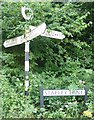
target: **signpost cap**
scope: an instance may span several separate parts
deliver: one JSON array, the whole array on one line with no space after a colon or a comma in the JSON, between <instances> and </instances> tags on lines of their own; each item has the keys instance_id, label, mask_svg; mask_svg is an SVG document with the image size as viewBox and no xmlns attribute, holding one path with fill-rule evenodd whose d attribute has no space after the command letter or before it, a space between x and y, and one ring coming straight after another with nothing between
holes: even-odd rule
<instances>
[{"instance_id":1,"label":"signpost cap","mask_svg":"<svg viewBox=\"0 0 94 120\"><path fill-rule=\"evenodd\" d=\"M33 10L30 8L26 8L25 6L21 8L21 12L24 19L26 20L30 20L31 19L32 21L33 17ZM26 12L26 10L30 12L29 15L26 15L25 10Z\"/></svg>"}]
</instances>

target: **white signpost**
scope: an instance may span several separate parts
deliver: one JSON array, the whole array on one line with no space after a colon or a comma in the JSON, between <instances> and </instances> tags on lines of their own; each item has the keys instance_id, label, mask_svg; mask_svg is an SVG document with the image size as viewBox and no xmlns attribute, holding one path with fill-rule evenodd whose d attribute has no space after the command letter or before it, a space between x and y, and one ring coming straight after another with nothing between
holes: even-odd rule
<instances>
[{"instance_id":1,"label":"white signpost","mask_svg":"<svg viewBox=\"0 0 94 120\"><path fill-rule=\"evenodd\" d=\"M34 39L35 38L40 35L42 36L58 39L64 39L65 37L61 32L52 30L49 32L48 31L46 28L46 24L44 23L43 23L38 26L37 27L33 26L29 26L29 30L28 31L25 35L24 37L24 35L16 37L16 38L9 39L5 41L3 45L4 45L5 49L6 48L22 44L23 43L25 43L25 95L29 96L28 95L29 79L28 81L29 77L29 48L30 40ZM30 8L22 7L21 10L21 12L25 20L28 20L34 18L32 17L33 13L32 10ZM27 9L30 13L31 12L30 16L27 16L25 12ZM21 0L20 0L21 2L23 1Z\"/></svg>"}]
</instances>

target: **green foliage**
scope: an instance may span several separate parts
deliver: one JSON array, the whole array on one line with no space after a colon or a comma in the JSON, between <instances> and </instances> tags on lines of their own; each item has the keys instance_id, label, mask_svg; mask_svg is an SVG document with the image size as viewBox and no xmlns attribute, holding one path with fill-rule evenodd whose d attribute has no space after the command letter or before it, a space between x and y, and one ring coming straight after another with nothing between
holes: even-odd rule
<instances>
[{"instance_id":1,"label":"green foliage","mask_svg":"<svg viewBox=\"0 0 94 120\"><path fill-rule=\"evenodd\" d=\"M28 118L26 117L33 118L57 118L55 119L64 118L80 117L84 118L82 113L84 110L84 97L49 97L45 98L45 108L40 109L39 102L39 98L40 98L39 94L40 86L42 86L46 89L83 89L86 85L89 89L88 94L87 109L91 111L94 115L92 108L92 94L93 96L92 89L93 91L92 84L92 78L93 80L92 73L94 68L92 65L92 59L94 55L92 53L92 48L94 48L93 44L92 33L93 33L91 29L93 28L94 22L92 19L92 11L94 11L93 7L90 6L94 3L73 3L67 2L69 3L49 2L41 2L19 3L21 2L14 3L2 2L2 33L3 43L7 39L15 37L21 35L25 33L25 26L27 30L29 25L34 25L36 26L43 22L47 23L47 29L52 30L57 30L63 33L67 37L62 40L53 39L39 36L30 42L30 71L29 78L30 82L29 91L30 95L28 97L24 96L24 44L6 49L2 46L3 53L1 58L2 60L2 70L0 70L0 74L1 82L0 86L1 92L1 100L2 112L0 113L1 117L10 118L10 117L15 118L19 117L20 118ZM22 5L28 6L28 7L32 8L34 16L33 20L25 21L23 18L20 11Z\"/></svg>"}]
</instances>

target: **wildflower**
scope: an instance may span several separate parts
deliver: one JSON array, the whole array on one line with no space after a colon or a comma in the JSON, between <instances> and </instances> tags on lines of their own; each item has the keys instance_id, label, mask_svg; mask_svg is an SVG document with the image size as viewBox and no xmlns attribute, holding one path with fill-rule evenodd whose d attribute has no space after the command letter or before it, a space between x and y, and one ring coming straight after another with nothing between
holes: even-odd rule
<instances>
[{"instance_id":1,"label":"wildflower","mask_svg":"<svg viewBox=\"0 0 94 120\"><path fill-rule=\"evenodd\" d=\"M92 113L91 112L87 110L88 111L84 111L83 114L84 116L92 118L90 117L92 117Z\"/></svg>"},{"instance_id":2,"label":"wildflower","mask_svg":"<svg viewBox=\"0 0 94 120\"><path fill-rule=\"evenodd\" d=\"M68 108L68 105L65 105L66 108Z\"/></svg>"},{"instance_id":3,"label":"wildflower","mask_svg":"<svg viewBox=\"0 0 94 120\"><path fill-rule=\"evenodd\" d=\"M58 109L61 111L64 109L62 108Z\"/></svg>"},{"instance_id":4,"label":"wildflower","mask_svg":"<svg viewBox=\"0 0 94 120\"><path fill-rule=\"evenodd\" d=\"M19 78L17 78L17 81L19 81Z\"/></svg>"},{"instance_id":5,"label":"wildflower","mask_svg":"<svg viewBox=\"0 0 94 120\"><path fill-rule=\"evenodd\" d=\"M86 81L83 81L83 85L85 82Z\"/></svg>"},{"instance_id":6,"label":"wildflower","mask_svg":"<svg viewBox=\"0 0 94 120\"><path fill-rule=\"evenodd\" d=\"M83 81L81 80L79 80L79 82L81 85Z\"/></svg>"},{"instance_id":7,"label":"wildflower","mask_svg":"<svg viewBox=\"0 0 94 120\"><path fill-rule=\"evenodd\" d=\"M86 82L82 80L79 80L80 85L81 84L84 84Z\"/></svg>"}]
</instances>

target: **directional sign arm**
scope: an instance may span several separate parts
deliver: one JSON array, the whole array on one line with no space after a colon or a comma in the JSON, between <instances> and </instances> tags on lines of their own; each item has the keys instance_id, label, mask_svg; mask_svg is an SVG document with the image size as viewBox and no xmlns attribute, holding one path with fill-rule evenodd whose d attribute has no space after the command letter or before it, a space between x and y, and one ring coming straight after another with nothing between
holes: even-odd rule
<instances>
[{"instance_id":1,"label":"directional sign arm","mask_svg":"<svg viewBox=\"0 0 94 120\"><path fill-rule=\"evenodd\" d=\"M8 40L3 43L5 44L3 44L5 48L13 46L18 45L31 40L42 34L45 30L46 29L46 25L47 24L43 23L41 24L33 29L33 30L26 34L25 38L24 35L14 38Z\"/></svg>"},{"instance_id":2,"label":"directional sign arm","mask_svg":"<svg viewBox=\"0 0 94 120\"><path fill-rule=\"evenodd\" d=\"M3 45L4 45L5 48L13 46L22 44L25 40L24 37L24 35L14 38L6 40Z\"/></svg>"},{"instance_id":3,"label":"directional sign arm","mask_svg":"<svg viewBox=\"0 0 94 120\"><path fill-rule=\"evenodd\" d=\"M65 34L64 36L61 32L52 30L51 29L49 33L47 29L44 31L45 32L40 35L43 36L57 39L64 39L65 38ZM36 28L35 26L29 26L30 30L32 30Z\"/></svg>"},{"instance_id":4,"label":"directional sign arm","mask_svg":"<svg viewBox=\"0 0 94 120\"><path fill-rule=\"evenodd\" d=\"M49 32L48 32L47 28L44 33L41 34L41 36L50 37L51 38L60 39L64 39L65 37L61 32L52 30Z\"/></svg>"},{"instance_id":5,"label":"directional sign arm","mask_svg":"<svg viewBox=\"0 0 94 120\"><path fill-rule=\"evenodd\" d=\"M32 30L30 31L32 32L27 33L25 38L26 40L27 41L33 39L38 36L42 34L42 32L43 34L46 29L46 24L44 23L36 27Z\"/></svg>"},{"instance_id":6,"label":"directional sign arm","mask_svg":"<svg viewBox=\"0 0 94 120\"><path fill-rule=\"evenodd\" d=\"M18 45L33 39L40 35L43 36L57 39L64 39L65 38L65 34L64 36L61 32L52 30L49 32L48 31L46 28L46 24L44 23L42 23L42 24L36 27L34 26L29 26L30 30L28 30L28 34L27 32L25 39L24 36L24 35L11 39L8 40L3 43L5 44L3 44L5 48L13 46Z\"/></svg>"}]
</instances>

